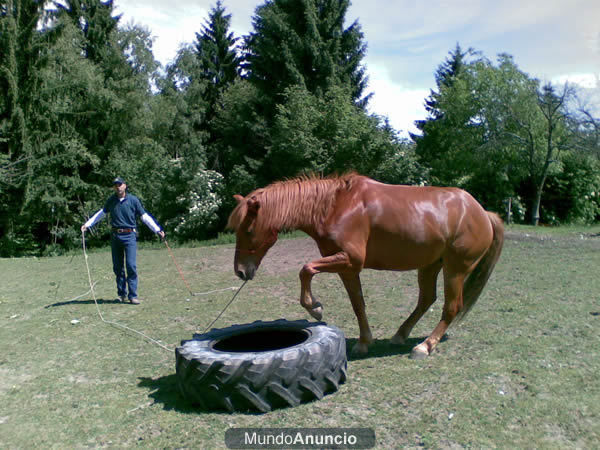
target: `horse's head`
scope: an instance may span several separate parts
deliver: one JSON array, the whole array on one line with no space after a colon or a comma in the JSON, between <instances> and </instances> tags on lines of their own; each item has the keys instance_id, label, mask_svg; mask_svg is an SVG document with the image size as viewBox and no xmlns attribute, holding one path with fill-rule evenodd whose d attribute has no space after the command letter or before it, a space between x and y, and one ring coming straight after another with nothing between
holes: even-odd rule
<instances>
[{"instance_id":1,"label":"horse's head","mask_svg":"<svg viewBox=\"0 0 600 450\"><path fill-rule=\"evenodd\" d=\"M261 204L259 198L255 195L250 195L248 199L239 195L235 195L238 205L231 214L229 220L228 227L234 230L236 234L236 245L234 261L234 271L237 276L243 280L252 280L264 256L277 240L277 229L273 228L269 228L264 220L260 220Z\"/></svg>"}]
</instances>

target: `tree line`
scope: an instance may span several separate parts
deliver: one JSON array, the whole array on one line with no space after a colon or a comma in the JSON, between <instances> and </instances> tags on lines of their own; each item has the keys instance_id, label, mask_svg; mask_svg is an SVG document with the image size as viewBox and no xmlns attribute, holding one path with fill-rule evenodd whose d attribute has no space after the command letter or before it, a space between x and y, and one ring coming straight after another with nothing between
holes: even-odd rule
<instances>
[{"instance_id":1,"label":"tree line","mask_svg":"<svg viewBox=\"0 0 600 450\"><path fill-rule=\"evenodd\" d=\"M367 45L359 21L345 26L349 0L267 0L256 8L250 33L240 38L230 31L231 16L222 1L218 0L206 18L200 18L195 41L181 46L174 60L164 68L153 57L151 31L135 23L123 24L112 1L88 0L0 0L0 256L51 254L79 245L81 223L104 204L112 178L120 175L170 234L180 240L211 238L222 230L233 204L232 196L302 172L339 173L353 170L387 183L451 185L467 189L489 209L511 213L512 220L536 223L595 222L600 214L600 127L594 111L577 102L577 92L569 86L544 85L520 70L510 55L500 55L494 63L473 49L463 50L458 44L436 70L436 86L425 101L428 117L416 123L420 133L402 139L385 118L367 113L370 97L364 61ZM97 230L90 244L104 242L108 227Z\"/></svg>"}]
</instances>

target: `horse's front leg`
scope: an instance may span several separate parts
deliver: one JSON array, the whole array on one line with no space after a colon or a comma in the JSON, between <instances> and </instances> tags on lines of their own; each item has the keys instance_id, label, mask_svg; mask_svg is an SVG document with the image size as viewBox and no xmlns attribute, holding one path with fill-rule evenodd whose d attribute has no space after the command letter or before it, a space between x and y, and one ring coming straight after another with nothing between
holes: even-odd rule
<instances>
[{"instance_id":1,"label":"horse's front leg","mask_svg":"<svg viewBox=\"0 0 600 450\"><path fill-rule=\"evenodd\" d=\"M358 321L360 334L359 341L352 350L353 353L366 354L368 350L368 346L372 341L372 337L366 316L365 305L358 273L363 266L352 262L351 259L346 252L340 252L334 255L322 258L307 264L303 268L300 273L301 287L301 296L300 300L301 304L309 313L313 317L318 320L322 320L323 310L322 305L312 296L311 285L312 277L320 272L339 273L348 293L355 313Z\"/></svg>"},{"instance_id":2,"label":"horse's front leg","mask_svg":"<svg viewBox=\"0 0 600 450\"><path fill-rule=\"evenodd\" d=\"M316 260L309 263L305 264L299 274L301 285L300 303L309 313L314 319L321 320L323 315L323 308L320 302L316 301L312 293L311 286L311 282L314 275L321 272L327 272L334 273L346 270L351 266L350 259L344 251L339 253Z\"/></svg>"}]
</instances>

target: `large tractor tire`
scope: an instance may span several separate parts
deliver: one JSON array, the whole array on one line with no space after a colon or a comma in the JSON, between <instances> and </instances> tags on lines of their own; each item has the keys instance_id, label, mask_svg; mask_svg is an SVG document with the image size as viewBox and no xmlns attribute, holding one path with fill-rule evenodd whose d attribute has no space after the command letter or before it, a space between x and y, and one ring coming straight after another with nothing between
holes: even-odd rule
<instances>
[{"instance_id":1,"label":"large tractor tire","mask_svg":"<svg viewBox=\"0 0 600 450\"><path fill-rule=\"evenodd\" d=\"M345 338L343 332L337 328L320 322L278 320L271 322L257 322L212 330L206 334L196 335L190 340L182 341L181 346L176 348L176 371L180 392L190 402L206 410L224 410L230 412L245 412L250 411L267 412L279 407L294 406L316 399L322 399L324 395L337 391L339 385L345 381L347 365Z\"/></svg>"}]
</instances>

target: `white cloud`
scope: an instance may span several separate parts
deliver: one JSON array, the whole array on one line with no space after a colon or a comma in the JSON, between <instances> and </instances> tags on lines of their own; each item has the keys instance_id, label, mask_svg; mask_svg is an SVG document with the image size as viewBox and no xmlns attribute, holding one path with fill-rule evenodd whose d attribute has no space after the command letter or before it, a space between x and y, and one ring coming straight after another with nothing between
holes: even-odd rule
<instances>
[{"instance_id":1,"label":"white cloud","mask_svg":"<svg viewBox=\"0 0 600 450\"><path fill-rule=\"evenodd\" d=\"M533 76L549 78L578 71L594 73L600 65L600 31L597 24L600 13L600 1L596 0L505 0L500 2L489 0L432 0L427 2L376 0L365 2L354 2L348 14L349 21L357 19L362 26L369 46L369 55L388 65L396 65L391 77L395 82L424 87L429 86L431 74L458 41L464 49L472 47L483 52L486 57L494 60L497 54L506 52L514 56L517 64Z\"/></svg>"},{"instance_id":2,"label":"white cloud","mask_svg":"<svg viewBox=\"0 0 600 450\"><path fill-rule=\"evenodd\" d=\"M122 22L127 24L131 21L149 28L154 38L153 51L155 58L164 65L170 62L175 58L177 51L182 43L190 43L195 41L195 33L199 31L208 13L207 9L190 3L184 7L180 6L166 7L162 3L157 7L146 1L124 0L116 4L116 13L123 13Z\"/></svg>"},{"instance_id":3,"label":"white cloud","mask_svg":"<svg viewBox=\"0 0 600 450\"><path fill-rule=\"evenodd\" d=\"M193 43L196 39L196 33L201 31L208 17L210 10L216 6L216 0L179 0L169 3L162 0L115 0L115 12L123 14L122 23L132 22L148 27L155 38L153 46L153 52L156 59L164 65L173 61L179 48L183 44ZM232 15L231 26L231 31L238 37L248 33L251 27L251 17L256 6L260 5L260 0L228 0L223 2L227 14Z\"/></svg>"},{"instance_id":4,"label":"white cloud","mask_svg":"<svg viewBox=\"0 0 600 450\"><path fill-rule=\"evenodd\" d=\"M370 108L372 112L388 117L393 127L404 132L415 131L414 121L425 117L424 100L435 86L433 73L457 42L465 49L471 46L484 52L485 57L494 59L498 53L506 52L514 56L516 64L533 77L560 82L569 81L585 87L599 87L600 65L600 32L597 25L600 14L600 0L502 0L432 0L427 2L376 0L362 1L354 0L347 14L347 25L357 19L363 29L369 52L365 61L370 79L369 90L374 93ZM192 43L204 24L210 9L216 5L216 0L179 0L169 3L159 0L115 0L116 11L123 13L123 24L131 21L148 27L156 38L153 49L156 58L164 65L172 61L181 43ZM257 7L264 4L266 0L225 0L224 5L228 14L232 15L231 29L239 37L250 33L252 17Z\"/></svg>"},{"instance_id":5,"label":"white cloud","mask_svg":"<svg viewBox=\"0 0 600 450\"><path fill-rule=\"evenodd\" d=\"M521 29L560 23L572 30L584 33L591 31L598 33L597 22L600 11L600 3L596 0L571 0L567 3L563 0L504 0L500 2L489 0L431 0L426 2L377 0L367 2L354 2L349 11L348 20L357 18L367 33L367 37L370 42L392 42L434 38L442 34L455 33L477 40L484 40L499 34L504 34Z\"/></svg>"},{"instance_id":6,"label":"white cloud","mask_svg":"<svg viewBox=\"0 0 600 450\"><path fill-rule=\"evenodd\" d=\"M369 91L374 93L369 106L369 112L388 117L392 127L398 131L404 136L408 136L408 132L417 132L418 130L414 125L414 121L422 119L426 117L426 112L424 106L424 100L431 92L427 89L410 89L392 81L389 71L385 66L372 64L368 66L369 84Z\"/></svg>"},{"instance_id":7,"label":"white cloud","mask_svg":"<svg viewBox=\"0 0 600 450\"><path fill-rule=\"evenodd\" d=\"M354 2L350 8L348 18L352 20L357 17L365 32L368 40L375 42L394 42L425 38L435 34L445 33L458 28L474 20L481 12L480 0L470 0L459 2L431 1L426 2L377 0L371 0L367 2Z\"/></svg>"},{"instance_id":8,"label":"white cloud","mask_svg":"<svg viewBox=\"0 0 600 450\"><path fill-rule=\"evenodd\" d=\"M577 73L561 75L556 77L552 79L552 83L557 84L562 84L566 83L573 84L585 89L589 89L600 88L600 72L596 74L586 73Z\"/></svg>"}]
</instances>

